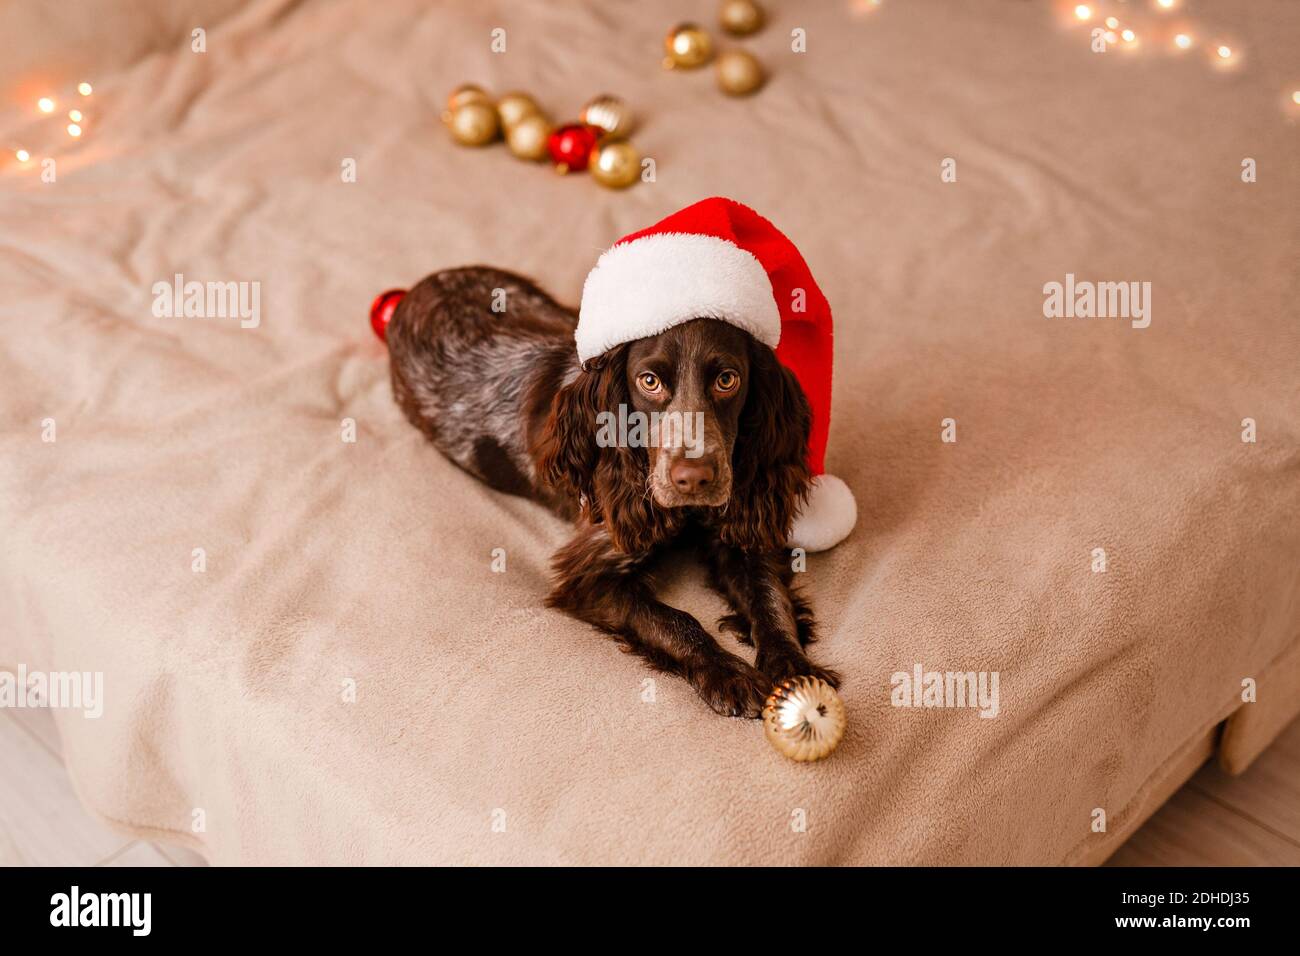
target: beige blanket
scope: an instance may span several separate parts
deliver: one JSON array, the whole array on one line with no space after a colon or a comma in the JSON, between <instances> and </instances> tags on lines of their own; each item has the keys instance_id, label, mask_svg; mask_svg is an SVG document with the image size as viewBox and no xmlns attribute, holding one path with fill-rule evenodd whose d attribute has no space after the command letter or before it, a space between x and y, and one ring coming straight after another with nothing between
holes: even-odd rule
<instances>
[{"instance_id":1,"label":"beige blanket","mask_svg":"<svg viewBox=\"0 0 1300 956\"><path fill-rule=\"evenodd\" d=\"M6 4L0 12L0 143L32 152L28 165L0 156L0 663L105 675L102 717L58 711L64 754L85 804L128 831L191 843L216 863L1058 863L1093 859L1132 826L1152 776L1241 703L1242 679L1259 676L1300 634L1300 338L1297 331L1296 3L1204 4L1176 16L1198 45L1176 55L1169 20L1130 2L1140 46L1097 54L1062 3L769 3L771 26L743 44L771 68L770 85L752 100L725 99L709 74L662 71L660 38L674 19L713 20L712 3L212 3L134 15L105 0L55 14L48 5ZM757 723L716 718L681 681L658 677L592 630L541 607L549 557L566 528L532 504L491 492L451 466L402 419L389 394L386 355L365 324L370 297L442 267L482 261L530 274L570 302L603 246L711 193L759 208L798 242L836 311L837 356L829 467L855 490L860 526L801 577L822 622L816 659L844 673L850 732L831 760L796 766L768 747ZM657 180L621 193L449 141L437 118L447 90L463 81L531 91L562 120L602 90L624 95L642 118L634 143L657 163ZM260 322L155 316L153 284L185 280L259 283ZM931 671L999 674L997 716L970 708L893 706L893 674ZM1149 281L1148 318L1045 318L1044 284ZM668 597L712 624L723 609L688 563L673 578ZM64 132L70 105L86 113L79 141ZM1207 43L1231 42L1235 59L1216 67ZM33 110L47 90L60 102L50 118ZM506 29L506 52L490 52L493 28Z\"/></svg>"}]
</instances>

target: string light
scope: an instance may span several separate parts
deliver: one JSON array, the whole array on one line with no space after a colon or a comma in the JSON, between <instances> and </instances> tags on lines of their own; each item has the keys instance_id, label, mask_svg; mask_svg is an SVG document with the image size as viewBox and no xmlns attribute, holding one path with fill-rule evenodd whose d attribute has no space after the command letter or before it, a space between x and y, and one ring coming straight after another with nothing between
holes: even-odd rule
<instances>
[{"instance_id":1,"label":"string light","mask_svg":"<svg viewBox=\"0 0 1300 956\"><path fill-rule=\"evenodd\" d=\"M80 109L72 108L67 111L67 122L65 129L68 136L74 139L79 139L83 134L83 128L84 114ZM54 95L47 95L39 98L36 102L37 110L43 114L53 114L59 106ZM13 154L20 164L28 164L32 159L31 153L24 148L15 148ZM89 81L80 81L74 89L83 97L88 97L92 95L94 89Z\"/></svg>"},{"instance_id":2,"label":"string light","mask_svg":"<svg viewBox=\"0 0 1300 956\"><path fill-rule=\"evenodd\" d=\"M1292 92L1291 98L1293 103L1300 105L1300 90Z\"/></svg>"},{"instance_id":3,"label":"string light","mask_svg":"<svg viewBox=\"0 0 1300 956\"><path fill-rule=\"evenodd\" d=\"M1158 44L1171 43L1178 51L1187 51L1202 43L1210 52L1209 65L1222 72L1229 72L1241 68L1245 63L1242 52L1225 43L1197 38L1189 32L1169 32L1159 31ZM1122 26L1120 17L1108 15L1101 19L1106 30L1095 29L1092 34L1103 36L1106 44L1114 45L1122 42L1131 53L1136 53L1142 43L1135 29ZM1072 9L1074 21L1089 22L1098 11L1098 4L1080 3L1064 9ZM1154 0L1154 6L1163 11L1174 10L1183 6L1178 0ZM1300 89L1284 92L1295 106L1300 107ZM1288 106L1288 115L1295 116Z\"/></svg>"}]
</instances>

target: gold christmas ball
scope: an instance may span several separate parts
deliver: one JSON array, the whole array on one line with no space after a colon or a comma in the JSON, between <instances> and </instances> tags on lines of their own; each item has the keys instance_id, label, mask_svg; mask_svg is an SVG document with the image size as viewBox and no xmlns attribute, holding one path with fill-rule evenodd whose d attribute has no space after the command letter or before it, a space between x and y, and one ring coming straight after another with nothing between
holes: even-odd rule
<instances>
[{"instance_id":1,"label":"gold christmas ball","mask_svg":"<svg viewBox=\"0 0 1300 956\"><path fill-rule=\"evenodd\" d=\"M506 134L507 144L512 154L519 158L532 161L540 161L549 158L548 140L553 130L552 124L541 114L533 114L522 118L512 126L508 126Z\"/></svg>"},{"instance_id":2,"label":"gold christmas ball","mask_svg":"<svg viewBox=\"0 0 1300 956\"><path fill-rule=\"evenodd\" d=\"M846 727L846 713L842 702L833 688L820 678L801 676L780 681L766 701L762 714L765 737L781 754L795 761L814 761L826 757L839 745Z\"/></svg>"},{"instance_id":3,"label":"gold christmas ball","mask_svg":"<svg viewBox=\"0 0 1300 956\"><path fill-rule=\"evenodd\" d=\"M765 11L755 0L724 0L720 10L720 24L726 32L733 35L742 36L753 34L761 28L765 21Z\"/></svg>"},{"instance_id":4,"label":"gold christmas ball","mask_svg":"<svg viewBox=\"0 0 1300 956\"><path fill-rule=\"evenodd\" d=\"M762 65L752 54L742 50L728 50L720 56L716 65L718 84L727 95L740 96L751 94L760 88L766 79Z\"/></svg>"},{"instance_id":5,"label":"gold christmas ball","mask_svg":"<svg viewBox=\"0 0 1300 956\"><path fill-rule=\"evenodd\" d=\"M470 146L481 146L489 143L497 138L499 131L498 113L490 102L470 102L461 105L453 110L448 124L453 138L460 144Z\"/></svg>"},{"instance_id":6,"label":"gold christmas ball","mask_svg":"<svg viewBox=\"0 0 1300 956\"><path fill-rule=\"evenodd\" d=\"M713 51L713 43L708 33L697 25L692 23L683 23L674 27L665 38L665 50L667 55L663 65L668 68L696 68L706 63L711 59Z\"/></svg>"},{"instance_id":7,"label":"gold christmas ball","mask_svg":"<svg viewBox=\"0 0 1300 956\"><path fill-rule=\"evenodd\" d=\"M580 117L583 123L602 129L608 139L624 139L630 132L634 123L631 113L624 100L609 94L602 94L589 101L583 108Z\"/></svg>"},{"instance_id":8,"label":"gold christmas ball","mask_svg":"<svg viewBox=\"0 0 1300 956\"><path fill-rule=\"evenodd\" d=\"M496 104L502 126L508 130L529 116L543 113L538 104L529 94L521 92L511 92L501 97Z\"/></svg>"},{"instance_id":9,"label":"gold christmas ball","mask_svg":"<svg viewBox=\"0 0 1300 956\"><path fill-rule=\"evenodd\" d=\"M483 88L475 84L467 83L458 86L448 95L446 109L443 114L443 122L449 122L453 113L461 106L471 103L491 103L491 98Z\"/></svg>"},{"instance_id":10,"label":"gold christmas ball","mask_svg":"<svg viewBox=\"0 0 1300 956\"><path fill-rule=\"evenodd\" d=\"M590 175L600 184L612 189L624 188L636 182L639 176L641 158L637 150L630 143L623 141L604 142L595 148L589 166Z\"/></svg>"}]
</instances>

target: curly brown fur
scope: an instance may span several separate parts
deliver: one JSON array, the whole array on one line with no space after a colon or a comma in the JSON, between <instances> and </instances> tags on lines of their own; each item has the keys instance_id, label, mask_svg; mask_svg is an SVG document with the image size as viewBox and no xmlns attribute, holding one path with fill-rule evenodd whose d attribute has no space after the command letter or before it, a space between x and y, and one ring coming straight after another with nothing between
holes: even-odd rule
<instances>
[{"instance_id":1,"label":"curly brown fur","mask_svg":"<svg viewBox=\"0 0 1300 956\"><path fill-rule=\"evenodd\" d=\"M394 396L409 419L453 462L498 490L534 498L575 523L575 535L554 557L555 584L546 602L616 637L622 645L662 671L682 676L718 713L756 718L774 681L796 674L818 675L838 686L838 676L810 662L803 649L813 638L812 609L794 590L785 541L811 481L805 457L811 414L797 380L764 345L727 323L699 318L652 337L618 346L580 367L572 339L577 317L524 277L480 266L430 275L406 295L395 312L388 332ZM723 649L694 617L657 600L651 570L670 544L683 539L697 543L709 568L710 583L733 607L721 625L757 648L754 667ZM597 439L599 414L620 409L687 416L702 423L693 444L665 430L647 447L603 446Z\"/></svg>"}]
</instances>

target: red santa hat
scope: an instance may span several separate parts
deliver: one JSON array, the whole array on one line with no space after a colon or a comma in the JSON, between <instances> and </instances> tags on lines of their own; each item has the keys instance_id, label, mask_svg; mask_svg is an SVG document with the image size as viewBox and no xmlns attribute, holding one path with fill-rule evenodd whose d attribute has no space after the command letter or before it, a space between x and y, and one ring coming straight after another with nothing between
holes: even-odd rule
<instances>
[{"instance_id":1,"label":"red santa hat","mask_svg":"<svg viewBox=\"0 0 1300 956\"><path fill-rule=\"evenodd\" d=\"M833 346L831 309L795 245L769 221L745 205L716 196L688 206L647 229L627 235L604 253L586 279L575 337L579 359L584 362L620 344L659 333L697 318L713 318L733 324L775 350L776 358L796 375L813 413L807 459L814 478L808 499L792 528L789 546L814 551L829 549L849 534L856 521L856 502L842 480L825 473L824 460L829 429Z\"/></svg>"}]
</instances>

